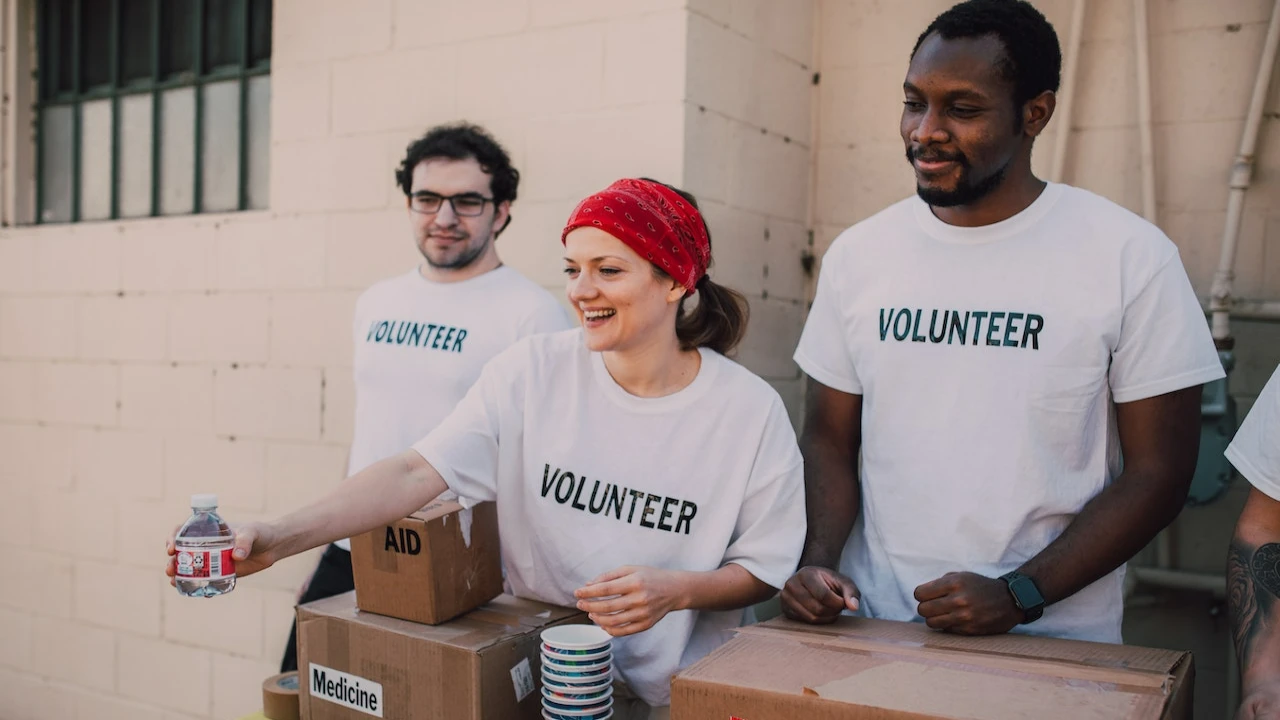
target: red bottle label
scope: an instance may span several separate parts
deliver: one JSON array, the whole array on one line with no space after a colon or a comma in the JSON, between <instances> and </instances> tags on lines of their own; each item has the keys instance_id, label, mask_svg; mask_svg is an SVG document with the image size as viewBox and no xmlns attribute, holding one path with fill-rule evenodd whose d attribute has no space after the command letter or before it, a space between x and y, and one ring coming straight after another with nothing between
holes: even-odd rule
<instances>
[{"instance_id":1,"label":"red bottle label","mask_svg":"<svg viewBox=\"0 0 1280 720\"><path fill-rule=\"evenodd\" d=\"M235 567L232 555L233 549L229 548L211 551L205 551L179 548L176 559L176 574L178 578L189 579L203 579L214 580L231 578L235 576Z\"/></svg>"}]
</instances>

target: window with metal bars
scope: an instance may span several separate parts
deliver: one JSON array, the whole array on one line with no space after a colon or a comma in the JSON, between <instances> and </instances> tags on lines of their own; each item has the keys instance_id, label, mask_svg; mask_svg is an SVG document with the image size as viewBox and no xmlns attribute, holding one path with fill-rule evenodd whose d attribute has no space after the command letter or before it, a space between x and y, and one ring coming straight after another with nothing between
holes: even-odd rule
<instances>
[{"instance_id":1,"label":"window with metal bars","mask_svg":"<svg viewBox=\"0 0 1280 720\"><path fill-rule=\"evenodd\" d=\"M53 223L266 208L268 198L270 73L272 0L39 0L37 23L38 62L36 223Z\"/></svg>"}]
</instances>

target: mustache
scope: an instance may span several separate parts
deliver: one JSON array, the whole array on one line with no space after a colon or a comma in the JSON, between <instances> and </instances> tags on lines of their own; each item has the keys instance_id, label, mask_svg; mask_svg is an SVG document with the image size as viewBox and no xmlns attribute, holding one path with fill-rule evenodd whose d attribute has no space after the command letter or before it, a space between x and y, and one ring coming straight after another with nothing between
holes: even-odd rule
<instances>
[{"instance_id":1,"label":"mustache","mask_svg":"<svg viewBox=\"0 0 1280 720\"><path fill-rule=\"evenodd\" d=\"M910 146L906 148L906 156L909 162L913 163L917 160L928 162L948 161L955 162L967 168L969 164L966 157L960 152L949 153L938 151L927 151L914 146Z\"/></svg>"}]
</instances>

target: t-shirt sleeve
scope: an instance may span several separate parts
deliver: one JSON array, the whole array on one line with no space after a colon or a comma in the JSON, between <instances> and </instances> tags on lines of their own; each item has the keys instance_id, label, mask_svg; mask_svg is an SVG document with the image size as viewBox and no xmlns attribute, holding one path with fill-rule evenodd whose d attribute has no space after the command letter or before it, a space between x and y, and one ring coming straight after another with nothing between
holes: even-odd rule
<instances>
[{"instance_id":1,"label":"t-shirt sleeve","mask_svg":"<svg viewBox=\"0 0 1280 720\"><path fill-rule=\"evenodd\" d=\"M741 566L761 581L775 588L781 588L796 568L802 551L806 529L803 464L794 433L780 399L776 399L758 453L757 461L740 509L731 542L725 553L724 564L733 563Z\"/></svg>"},{"instance_id":2,"label":"t-shirt sleeve","mask_svg":"<svg viewBox=\"0 0 1280 720\"><path fill-rule=\"evenodd\" d=\"M534 334L558 332L569 329L571 325L567 311L562 305L548 296L541 302L537 303L535 309L522 320L518 331L521 338Z\"/></svg>"},{"instance_id":3,"label":"t-shirt sleeve","mask_svg":"<svg viewBox=\"0 0 1280 720\"><path fill-rule=\"evenodd\" d=\"M851 394L862 394L863 390L849 351L849 339L843 318L842 303L837 282L841 261L837 244L826 254L820 273L817 291L794 356L795 361L805 373L818 382L839 391Z\"/></svg>"},{"instance_id":4,"label":"t-shirt sleeve","mask_svg":"<svg viewBox=\"0 0 1280 720\"><path fill-rule=\"evenodd\" d=\"M448 417L425 437L411 446L440 473L451 490L460 496L478 501L496 500L500 434L504 408L509 408L519 401L515 391L518 382L513 375L514 346L487 363L480 376Z\"/></svg>"},{"instance_id":5,"label":"t-shirt sleeve","mask_svg":"<svg viewBox=\"0 0 1280 720\"><path fill-rule=\"evenodd\" d=\"M1225 452L1225 456L1234 466L1255 488L1273 499L1280 501L1280 401L1280 369L1276 369L1264 388Z\"/></svg>"},{"instance_id":6,"label":"t-shirt sleeve","mask_svg":"<svg viewBox=\"0 0 1280 720\"><path fill-rule=\"evenodd\" d=\"M1224 373L1209 331L1205 316L1177 254L1173 252L1164 264L1124 308L1118 342L1112 353L1109 381L1115 402L1124 403L1148 398L1222 378Z\"/></svg>"}]
</instances>

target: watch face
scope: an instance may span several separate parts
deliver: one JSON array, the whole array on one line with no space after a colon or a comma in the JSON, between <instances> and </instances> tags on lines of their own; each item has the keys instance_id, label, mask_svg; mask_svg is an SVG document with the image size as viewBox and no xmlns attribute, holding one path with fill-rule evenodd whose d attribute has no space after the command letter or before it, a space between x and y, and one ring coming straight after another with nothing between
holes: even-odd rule
<instances>
[{"instance_id":1,"label":"watch face","mask_svg":"<svg viewBox=\"0 0 1280 720\"><path fill-rule=\"evenodd\" d=\"M1026 577L1020 577L1013 580L1009 585L1010 589L1022 610L1028 609L1043 605L1043 598L1032 580Z\"/></svg>"}]
</instances>

